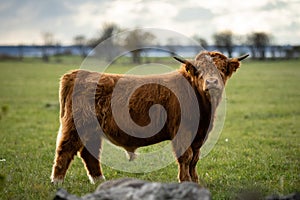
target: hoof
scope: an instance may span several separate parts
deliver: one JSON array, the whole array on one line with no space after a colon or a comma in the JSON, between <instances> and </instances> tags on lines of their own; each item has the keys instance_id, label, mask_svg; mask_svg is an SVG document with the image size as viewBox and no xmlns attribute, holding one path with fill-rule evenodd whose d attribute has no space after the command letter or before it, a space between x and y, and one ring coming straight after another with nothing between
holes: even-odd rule
<instances>
[{"instance_id":1,"label":"hoof","mask_svg":"<svg viewBox=\"0 0 300 200\"><path fill-rule=\"evenodd\" d=\"M64 179L52 178L51 181L52 184L55 185L62 185L64 181Z\"/></svg>"},{"instance_id":2,"label":"hoof","mask_svg":"<svg viewBox=\"0 0 300 200\"><path fill-rule=\"evenodd\" d=\"M136 154L133 152L131 152L127 151L126 154L127 152L127 157L129 161L132 161L136 159L137 158L137 154Z\"/></svg>"},{"instance_id":3,"label":"hoof","mask_svg":"<svg viewBox=\"0 0 300 200\"><path fill-rule=\"evenodd\" d=\"M89 176L90 181L93 185L94 184L101 182L106 180L105 179L104 175L100 176L94 177Z\"/></svg>"}]
</instances>

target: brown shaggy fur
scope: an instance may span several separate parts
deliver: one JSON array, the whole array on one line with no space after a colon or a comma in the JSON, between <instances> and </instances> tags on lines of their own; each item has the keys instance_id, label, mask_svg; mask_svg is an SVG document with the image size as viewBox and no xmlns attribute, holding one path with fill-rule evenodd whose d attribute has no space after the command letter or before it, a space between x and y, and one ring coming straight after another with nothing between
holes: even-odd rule
<instances>
[{"instance_id":1,"label":"brown shaggy fur","mask_svg":"<svg viewBox=\"0 0 300 200\"><path fill-rule=\"evenodd\" d=\"M104 177L102 173L100 162L101 140L105 138L129 152L130 159L134 159L134 152L137 148L161 142L167 140L172 140L175 155L178 161L179 171L178 175L179 181L191 181L198 182L198 176L196 170L196 165L199 158L200 150L211 128L215 110L220 100L225 83L240 65L238 59L230 59L218 52L204 52L199 53L193 61L182 60L183 64L179 70L167 74L143 76L112 74L92 72L81 70L76 70L64 75L61 79L60 86L60 129L57 137L56 152L51 178L54 183L62 181L74 156L79 152L92 182ZM113 116L111 101L116 84L119 80L123 80L121 90L125 91L142 83L146 83L134 91L129 100L129 112L131 119L139 126L146 126L150 123L161 123L164 114L161 108L157 109L153 118L149 118L149 109L155 104L160 104L167 114L166 121L161 130L155 135L145 132L136 132L144 137L136 137L128 134L118 127ZM193 110L195 105L199 105L200 117L192 116L188 113L181 113L180 103L173 91L158 83L165 83L178 93L184 94L185 110ZM183 128L187 134L176 136L182 119L191 120L197 120L198 129L193 137L191 130L188 125ZM192 91L183 86L178 84L178 80L183 78L188 81ZM117 102L127 102L126 97L118 96ZM196 94L196 102L192 102L192 93ZM100 124L101 128L95 126L95 119ZM125 125L129 119L124 116L123 120Z\"/></svg>"}]
</instances>

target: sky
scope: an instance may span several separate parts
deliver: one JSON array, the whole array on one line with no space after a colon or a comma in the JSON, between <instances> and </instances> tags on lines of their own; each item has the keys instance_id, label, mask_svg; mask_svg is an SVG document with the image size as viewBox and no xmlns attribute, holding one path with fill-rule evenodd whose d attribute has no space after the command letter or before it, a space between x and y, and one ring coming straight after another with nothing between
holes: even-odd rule
<instances>
[{"instance_id":1,"label":"sky","mask_svg":"<svg viewBox=\"0 0 300 200\"><path fill-rule=\"evenodd\" d=\"M246 1L236 0L84 0L42 0L0 0L0 45L39 44L43 44L43 33L48 32L52 33L54 38L55 42L67 45L74 43L74 37L78 35L83 35L87 38L95 38L101 31L101 27L106 23L115 23L124 29L143 28L155 28L166 29L180 33L188 37L196 35L207 40L210 45L213 42L212 35L217 32L225 30L231 30L234 34L241 35L245 35L253 32L262 31L272 35L273 44L283 44L300 45L300 0L250 0Z\"/></svg>"}]
</instances>

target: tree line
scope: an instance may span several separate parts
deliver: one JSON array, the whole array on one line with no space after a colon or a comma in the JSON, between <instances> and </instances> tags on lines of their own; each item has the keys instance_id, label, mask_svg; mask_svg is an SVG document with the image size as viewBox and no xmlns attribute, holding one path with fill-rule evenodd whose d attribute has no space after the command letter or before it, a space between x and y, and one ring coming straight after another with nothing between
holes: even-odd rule
<instances>
[{"instance_id":1,"label":"tree line","mask_svg":"<svg viewBox=\"0 0 300 200\"><path fill-rule=\"evenodd\" d=\"M83 35L78 35L73 38L73 44L78 47L79 50L82 57L87 57L86 47L94 48L99 44L105 45L105 51L99 52L95 51L100 55L105 56L109 61L114 55L112 50L116 47L121 47L130 50L131 58L133 63L141 63L141 55L145 49L141 48L141 47L152 44L156 37L150 32L145 31L142 29L136 29L129 32L130 34L124 36L121 40L113 37L116 34L126 30L113 23L104 23L102 26L98 34L93 38L87 38ZM213 42L218 51L225 53L231 58L235 46L238 45L247 46L250 50L252 59L258 59L262 60L266 59L266 49L271 46L272 57L275 57L275 51L279 51L280 45L273 45L273 37L271 34L264 32L253 32L243 36L234 34L231 30L223 30L212 35ZM54 45L54 37L52 33L43 33L44 46ZM192 38L195 40L205 49L209 46L208 42L202 37L197 35ZM172 54L174 46L174 41L170 38L167 45ZM286 57L287 56L297 51L299 55L299 46L288 50L291 52L285 52ZM43 60L47 61L48 57L46 47L43 51Z\"/></svg>"}]
</instances>

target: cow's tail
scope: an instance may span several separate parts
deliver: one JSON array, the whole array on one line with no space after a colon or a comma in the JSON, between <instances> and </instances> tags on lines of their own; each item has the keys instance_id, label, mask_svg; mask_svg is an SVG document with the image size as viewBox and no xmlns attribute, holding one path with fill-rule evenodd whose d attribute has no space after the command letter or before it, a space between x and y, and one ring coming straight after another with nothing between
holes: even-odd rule
<instances>
[{"instance_id":1,"label":"cow's tail","mask_svg":"<svg viewBox=\"0 0 300 200\"><path fill-rule=\"evenodd\" d=\"M65 114L68 98L70 98L70 93L72 89L72 85L71 74L66 74L62 76L60 80L59 96L60 110L60 118L62 118L64 117L66 113Z\"/></svg>"}]
</instances>

